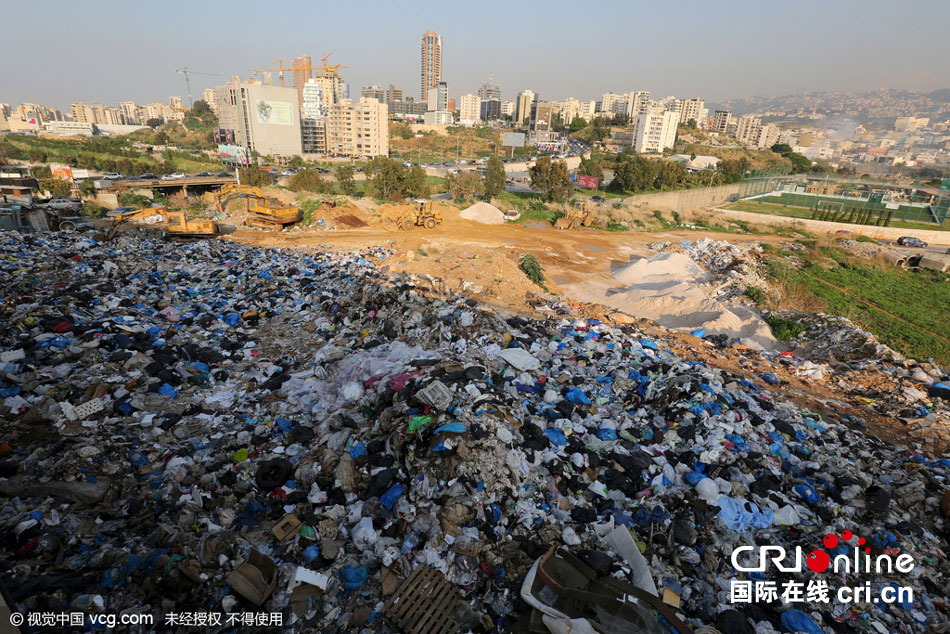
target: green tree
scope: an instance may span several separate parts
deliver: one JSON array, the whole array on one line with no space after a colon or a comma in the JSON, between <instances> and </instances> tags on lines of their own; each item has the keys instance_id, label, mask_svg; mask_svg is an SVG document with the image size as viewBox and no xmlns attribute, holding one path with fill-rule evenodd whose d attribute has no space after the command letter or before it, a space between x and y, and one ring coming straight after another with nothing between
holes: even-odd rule
<instances>
[{"instance_id":1,"label":"green tree","mask_svg":"<svg viewBox=\"0 0 950 634\"><path fill-rule=\"evenodd\" d=\"M565 130L565 125L563 121L562 115L559 113L554 113L551 117L550 125L552 129L556 132L561 132Z\"/></svg>"},{"instance_id":2,"label":"green tree","mask_svg":"<svg viewBox=\"0 0 950 634\"><path fill-rule=\"evenodd\" d=\"M79 186L79 189L82 195L88 197L96 195L96 190L95 185L93 180L88 179L81 182Z\"/></svg>"},{"instance_id":3,"label":"green tree","mask_svg":"<svg viewBox=\"0 0 950 634\"><path fill-rule=\"evenodd\" d=\"M354 178L354 173L352 165L349 163L344 163L337 167L335 171L336 180L344 194L350 196L355 196L357 192L356 184Z\"/></svg>"},{"instance_id":4,"label":"green tree","mask_svg":"<svg viewBox=\"0 0 950 634\"><path fill-rule=\"evenodd\" d=\"M397 161L387 157L379 156L371 160L366 166L364 171L369 189L373 196L385 200L394 200L402 197L403 188L404 170L401 164Z\"/></svg>"},{"instance_id":5,"label":"green tree","mask_svg":"<svg viewBox=\"0 0 950 634\"><path fill-rule=\"evenodd\" d=\"M534 165L529 168L529 173L532 189L540 193L545 200L552 201L565 199L573 193L574 187L566 163L562 161L552 161L549 156L543 156L536 161Z\"/></svg>"},{"instance_id":6,"label":"green tree","mask_svg":"<svg viewBox=\"0 0 950 634\"><path fill-rule=\"evenodd\" d=\"M54 178L50 178L46 179L38 180L38 190L44 192L48 192L53 196L64 196L70 194L70 185L68 181Z\"/></svg>"},{"instance_id":7,"label":"green tree","mask_svg":"<svg viewBox=\"0 0 950 634\"><path fill-rule=\"evenodd\" d=\"M785 156L792 162L792 170L796 173L805 173L810 171L812 167L812 162L806 157L800 154L792 152Z\"/></svg>"},{"instance_id":8,"label":"green tree","mask_svg":"<svg viewBox=\"0 0 950 634\"><path fill-rule=\"evenodd\" d=\"M212 110L205 100L199 99L194 102L189 112L189 115L202 119L206 117L210 118L214 117Z\"/></svg>"},{"instance_id":9,"label":"green tree","mask_svg":"<svg viewBox=\"0 0 950 634\"><path fill-rule=\"evenodd\" d=\"M724 159L719 164L719 171L723 178L724 183L737 183L748 168L748 160L745 156L737 159Z\"/></svg>"},{"instance_id":10,"label":"green tree","mask_svg":"<svg viewBox=\"0 0 950 634\"><path fill-rule=\"evenodd\" d=\"M669 160L660 161L660 167L655 182L656 187L662 189L671 189L685 182L686 178L686 171L682 164Z\"/></svg>"},{"instance_id":11,"label":"green tree","mask_svg":"<svg viewBox=\"0 0 950 634\"><path fill-rule=\"evenodd\" d=\"M298 170L303 167L304 163L303 159L298 155L293 155L289 161L289 165L293 168Z\"/></svg>"},{"instance_id":12,"label":"green tree","mask_svg":"<svg viewBox=\"0 0 950 634\"><path fill-rule=\"evenodd\" d=\"M456 200L463 199L471 199L485 195L485 184L482 179L476 172L470 171L466 171L459 174L449 174L446 179L446 186L448 190Z\"/></svg>"},{"instance_id":13,"label":"green tree","mask_svg":"<svg viewBox=\"0 0 950 634\"><path fill-rule=\"evenodd\" d=\"M623 191L639 192L654 187L660 168L659 161L647 159L641 156L626 154L615 167L614 174L614 179L611 184L612 189Z\"/></svg>"},{"instance_id":14,"label":"green tree","mask_svg":"<svg viewBox=\"0 0 950 634\"><path fill-rule=\"evenodd\" d=\"M256 166L249 166L238 169L239 177L241 184L258 187L268 186L272 184L272 178L270 174Z\"/></svg>"},{"instance_id":15,"label":"green tree","mask_svg":"<svg viewBox=\"0 0 950 634\"><path fill-rule=\"evenodd\" d=\"M497 155L493 155L488 161L486 165L484 184L484 194L486 198L490 199L499 195L505 191L506 187L506 173L503 162Z\"/></svg>"},{"instance_id":16,"label":"green tree","mask_svg":"<svg viewBox=\"0 0 950 634\"><path fill-rule=\"evenodd\" d=\"M697 123L696 119L692 118L687 121L687 127L691 129L696 129L697 127Z\"/></svg>"},{"instance_id":17,"label":"green tree","mask_svg":"<svg viewBox=\"0 0 950 634\"><path fill-rule=\"evenodd\" d=\"M603 181L603 170L599 162L592 159L582 158L579 166L576 170L577 174L596 177Z\"/></svg>"},{"instance_id":18,"label":"green tree","mask_svg":"<svg viewBox=\"0 0 950 634\"><path fill-rule=\"evenodd\" d=\"M793 152L791 146L786 143L776 143L770 148L772 152L785 156Z\"/></svg>"},{"instance_id":19,"label":"green tree","mask_svg":"<svg viewBox=\"0 0 950 634\"><path fill-rule=\"evenodd\" d=\"M416 198L424 198L428 196L429 192L429 187L426 181L426 173L423 167L418 165L410 167L403 175L403 190L409 196Z\"/></svg>"},{"instance_id":20,"label":"green tree","mask_svg":"<svg viewBox=\"0 0 950 634\"><path fill-rule=\"evenodd\" d=\"M298 192L305 191L325 194L333 193L333 186L331 182L322 178L318 172L314 170L301 170L298 174L294 175L291 179L288 186L290 190Z\"/></svg>"},{"instance_id":21,"label":"green tree","mask_svg":"<svg viewBox=\"0 0 950 634\"><path fill-rule=\"evenodd\" d=\"M157 118L151 118L146 121L145 125L153 129L159 127L162 123L161 119Z\"/></svg>"},{"instance_id":22,"label":"green tree","mask_svg":"<svg viewBox=\"0 0 950 634\"><path fill-rule=\"evenodd\" d=\"M569 127L572 132L577 132L587 127L588 123L584 118L580 117L575 117L571 122Z\"/></svg>"}]
</instances>

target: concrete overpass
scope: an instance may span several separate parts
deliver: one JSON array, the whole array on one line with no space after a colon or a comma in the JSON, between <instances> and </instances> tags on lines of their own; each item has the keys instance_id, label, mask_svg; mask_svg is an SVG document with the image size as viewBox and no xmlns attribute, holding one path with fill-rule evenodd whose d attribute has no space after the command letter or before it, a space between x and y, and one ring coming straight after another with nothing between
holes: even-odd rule
<instances>
[{"instance_id":1,"label":"concrete overpass","mask_svg":"<svg viewBox=\"0 0 950 634\"><path fill-rule=\"evenodd\" d=\"M150 189L165 192L176 189L181 189L186 196L189 192L189 188L206 191L219 188L226 184L235 183L237 179L233 176L225 177L212 176L206 177L188 177L163 180L158 178L154 179L141 179L129 180L129 179L113 181L115 188L119 190L134 189Z\"/></svg>"}]
</instances>

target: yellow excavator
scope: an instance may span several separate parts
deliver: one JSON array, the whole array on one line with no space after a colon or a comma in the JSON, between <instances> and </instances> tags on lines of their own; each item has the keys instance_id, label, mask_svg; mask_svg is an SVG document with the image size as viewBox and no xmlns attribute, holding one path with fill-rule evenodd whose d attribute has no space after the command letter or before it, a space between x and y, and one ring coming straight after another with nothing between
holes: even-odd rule
<instances>
[{"instance_id":1,"label":"yellow excavator","mask_svg":"<svg viewBox=\"0 0 950 634\"><path fill-rule=\"evenodd\" d=\"M207 219L188 219L183 211L172 211L163 206L157 206L129 211L112 216L112 223L105 235L106 241L111 241L116 235L121 224L129 221L138 220L157 215L164 218L166 225L166 239L197 239L214 237L220 233L220 228L215 221Z\"/></svg>"},{"instance_id":2,"label":"yellow excavator","mask_svg":"<svg viewBox=\"0 0 950 634\"><path fill-rule=\"evenodd\" d=\"M421 226L427 229L432 229L443 222L441 210L433 209L431 200L415 199L411 208L400 215L397 219L396 223L397 227L403 230L411 230L417 226Z\"/></svg>"},{"instance_id":3,"label":"yellow excavator","mask_svg":"<svg viewBox=\"0 0 950 634\"><path fill-rule=\"evenodd\" d=\"M593 223L594 213L592 210L588 210L585 202L580 208L576 207L572 207L567 213L559 218L554 226L558 229L576 229L582 226L587 227Z\"/></svg>"},{"instance_id":4,"label":"yellow excavator","mask_svg":"<svg viewBox=\"0 0 950 634\"><path fill-rule=\"evenodd\" d=\"M224 186L217 194L215 201L218 212L223 214L228 201L238 198L243 198L247 200L247 210L248 214L245 220L245 225L259 228L279 231L288 226L301 222L302 215L298 206L279 207L270 202L259 188L251 186L232 183Z\"/></svg>"}]
</instances>

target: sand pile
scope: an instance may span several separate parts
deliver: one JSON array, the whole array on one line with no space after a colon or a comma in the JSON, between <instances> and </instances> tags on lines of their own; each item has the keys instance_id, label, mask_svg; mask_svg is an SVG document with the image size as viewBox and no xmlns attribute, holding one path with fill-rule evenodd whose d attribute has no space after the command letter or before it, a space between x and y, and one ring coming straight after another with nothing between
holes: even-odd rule
<instances>
[{"instance_id":1,"label":"sand pile","mask_svg":"<svg viewBox=\"0 0 950 634\"><path fill-rule=\"evenodd\" d=\"M707 291L705 284L714 278L695 263L683 253L659 253L653 256L630 263L614 271L614 276L622 286L610 289L604 303L634 316L653 320L668 328L687 331L705 327L707 334L724 334L754 348L770 348L776 343L766 323L752 310L743 306L734 306L718 301Z\"/></svg>"},{"instance_id":2,"label":"sand pile","mask_svg":"<svg viewBox=\"0 0 950 634\"><path fill-rule=\"evenodd\" d=\"M505 224L506 220L503 212L491 204L486 202L478 202L467 208L460 213L461 218L485 224Z\"/></svg>"}]
</instances>

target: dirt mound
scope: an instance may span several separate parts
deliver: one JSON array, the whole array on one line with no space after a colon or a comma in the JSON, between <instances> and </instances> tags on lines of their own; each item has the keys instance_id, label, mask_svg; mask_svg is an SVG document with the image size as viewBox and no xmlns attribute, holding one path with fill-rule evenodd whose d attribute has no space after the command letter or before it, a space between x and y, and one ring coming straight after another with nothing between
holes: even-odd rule
<instances>
[{"instance_id":1,"label":"dirt mound","mask_svg":"<svg viewBox=\"0 0 950 634\"><path fill-rule=\"evenodd\" d=\"M491 204L486 202L478 202L467 208L460 213L461 218L485 224L505 224L506 220L504 214L498 208Z\"/></svg>"},{"instance_id":2,"label":"dirt mound","mask_svg":"<svg viewBox=\"0 0 950 634\"><path fill-rule=\"evenodd\" d=\"M345 214L334 218L336 223L349 227L364 227L368 225L368 223L352 214Z\"/></svg>"}]
</instances>

